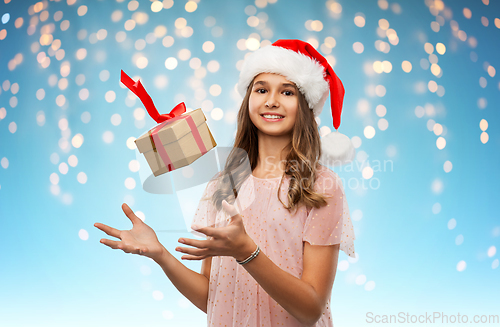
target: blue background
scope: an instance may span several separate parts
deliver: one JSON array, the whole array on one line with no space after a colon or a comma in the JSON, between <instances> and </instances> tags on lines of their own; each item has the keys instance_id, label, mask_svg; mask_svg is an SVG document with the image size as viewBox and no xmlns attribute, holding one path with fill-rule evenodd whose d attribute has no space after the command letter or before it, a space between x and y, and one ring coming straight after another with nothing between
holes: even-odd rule
<instances>
[{"instance_id":1,"label":"blue background","mask_svg":"<svg viewBox=\"0 0 500 327\"><path fill-rule=\"evenodd\" d=\"M174 249L180 236L189 236L182 216L180 200L176 195L153 195L141 189L139 173L128 168L136 152L127 146L127 139L139 136L155 125L152 118L133 115L142 104L119 84L120 68L136 80L139 76L161 113L169 112L179 101L185 101L188 109L203 108L215 139L220 146L232 146L240 98L235 90L242 58L251 51L242 46L248 38L257 38L265 45L283 37L309 40L331 61L346 90L340 131L357 141L357 160L349 167L334 167L344 183L355 230L357 259L351 260L342 252L332 295L332 310L335 326L365 326L367 311L379 315L403 312L415 315L436 312L452 315L500 315L498 253L500 242L500 221L497 207L500 181L499 78L488 66L500 69L500 3L493 1L338 1L339 6L332 1L198 1L196 10L188 13L185 1L177 1L156 13L151 10L156 4L147 0L136 1L2 1L0 8L0 219L0 326L203 326L207 317L180 294L151 259L108 249L98 241L106 235L92 226L97 221L125 230L132 226L119 207L125 201L154 228L165 247L179 258ZM390 41L377 33L380 19L386 19L400 40L386 53L376 50L375 40ZM446 45L446 53L436 55L443 74L439 78L430 71L425 43ZM40 40L42 27L47 25L53 40L59 39L66 55L60 61ZM389 61L393 67L389 73L373 73L374 61ZM126 31L125 21L139 18L136 13L147 14L147 21ZM176 20L182 16L194 32L190 36L176 27ZM326 108L321 115L320 127L332 128L332 117ZM480 120L488 121L488 142L481 142ZM189 66L191 58L199 58L206 74ZM429 80L445 88L445 94L430 91ZM168 57L178 58L175 69L166 69L165 62ZM50 86L49 79L59 81L65 77L68 87ZM139 68L135 62L137 55L147 58L147 67ZM167 28L166 35L150 36L160 24ZM84 136L81 148L71 145L76 134ZM259 17L259 25L253 27L246 23L250 15ZM322 30L311 30L310 20L321 20ZM51 60L45 68L37 59L41 52ZM221 95L213 95L208 91L213 84L221 86ZM180 61L179 50L189 49L190 59ZM440 136L431 130L436 122L445 128ZM78 160L77 166L64 169L73 154ZM202 49L206 40L216 45L211 53ZM219 62L219 70L206 71L211 60ZM324 45L328 36L337 41L332 50ZM452 25L466 33L466 41L460 40ZM403 60L413 64L409 74L402 70ZM61 76L61 64L71 66L68 76ZM200 271L200 262L185 262L189 268ZM355 16L365 16L363 27L355 25ZM387 114L377 114L375 108L381 104L387 108ZM446 140L443 150L435 145L439 136ZM98 41L96 32L104 28L107 37ZM384 85L386 94L372 92L377 85ZM120 43L115 35L124 30L127 38ZM354 51L353 43L362 42L364 51ZM429 7L444 4L444 10L435 13ZM77 59L77 50L86 49L86 58ZM430 27L436 19L442 23L437 32ZM110 120L115 113L122 119L116 126ZM89 90L88 99L79 97L82 88ZM367 135L366 126L374 126L375 136ZM124 185L127 178L135 179L135 187ZM84 123L81 115L90 112L91 121ZM86 183L78 182L77 175L85 172ZM454 166L448 173L444 168L446 160ZM36 95L41 88L46 93L40 101ZM59 95L64 95L65 104L55 102ZM64 20L70 21L68 29L60 28ZM418 106L428 109L420 118ZM117 98L104 98L112 90ZM174 43L169 46L167 36L173 37ZM112 132L112 142L103 141ZM24 22L16 28L18 18ZM485 98L486 106L478 104Z\"/></svg>"}]
</instances>

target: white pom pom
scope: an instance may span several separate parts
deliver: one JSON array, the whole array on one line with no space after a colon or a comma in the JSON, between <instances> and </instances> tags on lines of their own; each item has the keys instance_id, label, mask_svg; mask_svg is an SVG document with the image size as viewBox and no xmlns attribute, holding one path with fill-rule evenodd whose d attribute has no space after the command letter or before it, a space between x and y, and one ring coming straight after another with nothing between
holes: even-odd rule
<instances>
[{"instance_id":1,"label":"white pom pom","mask_svg":"<svg viewBox=\"0 0 500 327\"><path fill-rule=\"evenodd\" d=\"M326 135L321 139L322 145L322 155L320 160L322 164L330 166L339 166L350 162L354 159L355 155L355 149L349 137L337 131L335 131Z\"/></svg>"}]
</instances>

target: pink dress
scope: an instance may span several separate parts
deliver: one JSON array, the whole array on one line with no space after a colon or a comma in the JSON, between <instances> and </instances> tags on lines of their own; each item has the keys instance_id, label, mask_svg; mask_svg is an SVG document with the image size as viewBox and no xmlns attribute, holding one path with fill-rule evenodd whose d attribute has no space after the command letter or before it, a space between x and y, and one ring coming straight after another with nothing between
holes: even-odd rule
<instances>
[{"instance_id":1,"label":"pink dress","mask_svg":"<svg viewBox=\"0 0 500 327\"><path fill-rule=\"evenodd\" d=\"M315 184L315 191L320 193L334 195L326 199L329 204L318 209L301 206L295 214L290 214L277 198L278 189L281 177L270 179L260 179L250 175L243 184L238 195L237 205L242 216L246 231L255 243L259 244L262 252L279 267L294 276L301 278L303 267L303 242L307 241L312 245L329 245L340 244L341 248L347 255L354 257L354 235L348 207L341 181L337 174L325 167L318 171L318 177ZM207 314L208 326L253 326L267 327L276 326L294 327L303 325L274 300L233 257L212 257L209 286ZM193 224L207 226L207 225L224 226L229 216L222 210L218 213L209 201L201 201L193 220ZM322 316L314 326L333 326L329 299ZM286 176L281 187L280 199L287 205L287 193L290 177ZM208 183L202 199L211 194L217 189L217 180Z\"/></svg>"}]
</instances>

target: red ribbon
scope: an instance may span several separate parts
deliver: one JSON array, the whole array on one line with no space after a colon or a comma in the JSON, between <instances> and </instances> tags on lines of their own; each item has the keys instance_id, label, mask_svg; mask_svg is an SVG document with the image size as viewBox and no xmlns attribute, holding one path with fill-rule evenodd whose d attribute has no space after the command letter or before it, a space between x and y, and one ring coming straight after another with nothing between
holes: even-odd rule
<instances>
[{"instance_id":1,"label":"red ribbon","mask_svg":"<svg viewBox=\"0 0 500 327\"><path fill-rule=\"evenodd\" d=\"M146 108L150 117L156 121L157 123L161 123L165 121L181 115L186 112L186 107L183 101L173 108L170 113L164 114L160 114L156 108L151 98L139 80L135 82L121 69L121 82L129 89L135 94L137 95Z\"/></svg>"}]
</instances>

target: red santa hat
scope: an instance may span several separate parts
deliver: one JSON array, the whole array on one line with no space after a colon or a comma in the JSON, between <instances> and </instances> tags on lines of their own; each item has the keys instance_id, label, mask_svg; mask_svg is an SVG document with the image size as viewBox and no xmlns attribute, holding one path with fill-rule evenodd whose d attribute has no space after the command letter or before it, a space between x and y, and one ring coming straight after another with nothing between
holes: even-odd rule
<instances>
[{"instance_id":1,"label":"red santa hat","mask_svg":"<svg viewBox=\"0 0 500 327\"><path fill-rule=\"evenodd\" d=\"M322 156L320 160L329 165L339 165L350 162L354 159L355 149L349 137L338 132L345 90L342 83L333 70L327 60L308 43L298 40L278 40L270 46L266 46L255 51L246 58L241 69L238 85L238 91L241 96L245 96L247 89L254 77L261 73L275 73L283 76L295 84L306 100L315 117L319 116L330 93L331 99L331 110L335 131L322 137Z\"/></svg>"}]
</instances>

